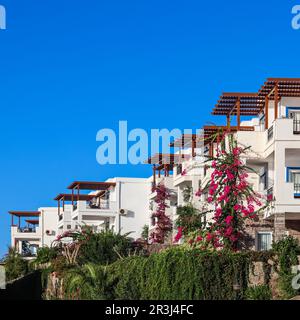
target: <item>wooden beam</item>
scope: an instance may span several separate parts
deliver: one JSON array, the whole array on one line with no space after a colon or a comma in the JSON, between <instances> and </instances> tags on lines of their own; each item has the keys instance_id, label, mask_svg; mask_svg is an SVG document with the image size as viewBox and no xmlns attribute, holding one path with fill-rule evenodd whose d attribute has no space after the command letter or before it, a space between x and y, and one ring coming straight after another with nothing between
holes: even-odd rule
<instances>
[{"instance_id":1,"label":"wooden beam","mask_svg":"<svg viewBox=\"0 0 300 320\"><path fill-rule=\"evenodd\" d=\"M195 148L196 144L195 137L192 137L192 157L195 157L196 156L195 152Z\"/></svg>"},{"instance_id":2,"label":"wooden beam","mask_svg":"<svg viewBox=\"0 0 300 320\"><path fill-rule=\"evenodd\" d=\"M227 119L227 126L229 129L230 125L230 114L228 114L226 115Z\"/></svg>"},{"instance_id":3,"label":"wooden beam","mask_svg":"<svg viewBox=\"0 0 300 320\"><path fill-rule=\"evenodd\" d=\"M238 97L237 102L236 106L237 104L237 128L239 131L240 127L240 97Z\"/></svg>"},{"instance_id":4,"label":"wooden beam","mask_svg":"<svg viewBox=\"0 0 300 320\"><path fill-rule=\"evenodd\" d=\"M267 95L265 98L265 130L269 129L268 128L269 111L269 98Z\"/></svg>"},{"instance_id":5,"label":"wooden beam","mask_svg":"<svg viewBox=\"0 0 300 320\"><path fill-rule=\"evenodd\" d=\"M276 120L278 117L278 82L275 83L274 96L274 119Z\"/></svg>"},{"instance_id":6,"label":"wooden beam","mask_svg":"<svg viewBox=\"0 0 300 320\"><path fill-rule=\"evenodd\" d=\"M58 200L58 215L60 215L60 200Z\"/></svg>"}]
</instances>

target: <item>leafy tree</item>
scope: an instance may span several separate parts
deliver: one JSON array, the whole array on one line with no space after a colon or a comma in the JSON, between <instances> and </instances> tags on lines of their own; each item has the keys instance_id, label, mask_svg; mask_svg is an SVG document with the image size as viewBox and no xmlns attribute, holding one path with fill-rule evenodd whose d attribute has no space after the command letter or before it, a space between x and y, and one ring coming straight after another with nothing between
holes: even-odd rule
<instances>
[{"instance_id":1,"label":"leafy tree","mask_svg":"<svg viewBox=\"0 0 300 320\"><path fill-rule=\"evenodd\" d=\"M15 248L10 247L8 251L8 252L4 258L4 260L6 276L7 281L13 280L23 276L27 274L29 270L28 266L28 262L22 258L22 257L17 251Z\"/></svg>"},{"instance_id":2,"label":"leafy tree","mask_svg":"<svg viewBox=\"0 0 300 320\"><path fill-rule=\"evenodd\" d=\"M132 243L127 234L123 235L117 234L110 230L106 230L98 233L94 233L90 234L88 241L86 241L81 245L78 256L78 264L92 263L105 265L109 264L124 256L127 256L132 248Z\"/></svg>"}]
</instances>

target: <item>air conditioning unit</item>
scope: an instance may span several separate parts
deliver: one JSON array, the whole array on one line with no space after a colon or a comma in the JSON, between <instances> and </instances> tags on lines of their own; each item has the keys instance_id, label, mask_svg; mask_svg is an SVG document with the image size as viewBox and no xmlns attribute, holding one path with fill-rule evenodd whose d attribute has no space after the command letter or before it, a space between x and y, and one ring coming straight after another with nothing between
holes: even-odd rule
<instances>
[{"instance_id":1,"label":"air conditioning unit","mask_svg":"<svg viewBox=\"0 0 300 320\"><path fill-rule=\"evenodd\" d=\"M119 214L123 216L127 216L128 212L128 210L124 209L119 209Z\"/></svg>"}]
</instances>

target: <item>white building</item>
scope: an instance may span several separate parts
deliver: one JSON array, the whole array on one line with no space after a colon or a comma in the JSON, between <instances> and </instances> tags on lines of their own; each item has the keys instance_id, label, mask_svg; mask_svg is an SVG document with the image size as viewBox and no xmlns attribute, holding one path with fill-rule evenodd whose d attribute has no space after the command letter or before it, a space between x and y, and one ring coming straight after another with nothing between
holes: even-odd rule
<instances>
[{"instance_id":1,"label":"white building","mask_svg":"<svg viewBox=\"0 0 300 320\"><path fill-rule=\"evenodd\" d=\"M38 211L10 211L11 217L11 246L16 248L21 255L25 257L31 257L35 256L38 248L46 246L50 247L57 234L58 212L57 208L46 207L38 208Z\"/></svg>"},{"instance_id":2,"label":"white building","mask_svg":"<svg viewBox=\"0 0 300 320\"><path fill-rule=\"evenodd\" d=\"M78 229L83 225L92 226L96 232L107 228L122 234L130 233L129 237L136 239L140 237L144 226L148 221L147 215L148 211L148 197L150 186L148 179L140 178L111 178L104 182L93 182L75 181L68 187L70 194L60 194L54 199L58 201L59 217L58 230L60 234L67 230L74 229Z\"/></svg>"},{"instance_id":3,"label":"white building","mask_svg":"<svg viewBox=\"0 0 300 320\"><path fill-rule=\"evenodd\" d=\"M206 154L213 155L216 148L216 137L218 132L227 131L234 133L239 145L251 148L244 159L247 165L255 169L258 174L250 173L249 180L253 185L255 190L265 195L273 194L275 201L274 208L265 212L262 222L249 231L253 239L253 248L260 249L270 248L273 241L277 241L286 235L292 235L300 238L300 79L279 79L271 78L266 81L258 93L224 93L221 97L213 111L213 115L226 115L227 122L225 126L203 126L203 136L184 136L174 141L173 146L182 148L179 152L190 154L184 158L183 162L176 165L174 169L174 186L178 186L178 205L183 204L183 191L186 185L192 186L193 194L198 187L203 188L209 180L212 170L205 167L202 156ZM197 139L204 141L203 145L197 151L196 143ZM205 203L206 195L202 195L201 202ZM245 121L241 121L241 117L245 117ZM232 125L234 119L236 124ZM212 217L207 217L208 221Z\"/></svg>"}]
</instances>

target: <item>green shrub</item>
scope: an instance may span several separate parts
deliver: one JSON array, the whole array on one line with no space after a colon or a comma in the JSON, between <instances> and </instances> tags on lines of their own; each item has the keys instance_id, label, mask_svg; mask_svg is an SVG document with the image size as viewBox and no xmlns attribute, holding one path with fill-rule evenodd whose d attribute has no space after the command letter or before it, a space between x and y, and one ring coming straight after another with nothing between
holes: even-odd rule
<instances>
[{"instance_id":1,"label":"green shrub","mask_svg":"<svg viewBox=\"0 0 300 320\"><path fill-rule=\"evenodd\" d=\"M54 247L51 248L47 247L40 247L37 252L37 256L35 260L35 264L44 264L53 261L58 255L58 248Z\"/></svg>"},{"instance_id":2,"label":"green shrub","mask_svg":"<svg viewBox=\"0 0 300 320\"><path fill-rule=\"evenodd\" d=\"M22 258L22 257L17 251L15 248L9 248L7 255L4 258L6 276L6 280L9 281L16 279L23 276L27 274L29 270L28 266L28 262Z\"/></svg>"},{"instance_id":3,"label":"green shrub","mask_svg":"<svg viewBox=\"0 0 300 320\"><path fill-rule=\"evenodd\" d=\"M132 300L136 299L155 300L170 300L174 299L183 300L192 300L196 299L211 300L227 300L236 298L236 293L233 289L233 284L238 283L240 287L239 297L243 299L247 285L249 265L248 253L211 252L196 250L184 250L181 248L171 248L160 253L154 254L148 257L131 257L118 261L107 267L107 298L114 299Z\"/></svg>"},{"instance_id":4,"label":"green shrub","mask_svg":"<svg viewBox=\"0 0 300 320\"><path fill-rule=\"evenodd\" d=\"M106 275L104 267L96 265L90 263L82 266L79 266L69 270L64 279L64 284L66 296L67 299L94 300L105 299L105 289Z\"/></svg>"},{"instance_id":5,"label":"green shrub","mask_svg":"<svg viewBox=\"0 0 300 320\"><path fill-rule=\"evenodd\" d=\"M279 290L280 288L282 298L288 299L298 294L300 290L296 290L292 288L292 280L295 275L292 272L292 266L298 266L298 256L300 253L299 241L295 238L291 236L287 236L273 245L273 251L277 254L278 258L279 270Z\"/></svg>"},{"instance_id":6,"label":"green shrub","mask_svg":"<svg viewBox=\"0 0 300 320\"><path fill-rule=\"evenodd\" d=\"M260 285L259 286L251 287L248 288L245 293L245 296L247 300L271 300L272 298L272 293L268 285Z\"/></svg>"},{"instance_id":7,"label":"green shrub","mask_svg":"<svg viewBox=\"0 0 300 320\"><path fill-rule=\"evenodd\" d=\"M99 233L92 233L88 241L82 244L79 254L78 259L79 264L91 263L104 265L109 264L114 262L120 258L120 256L127 256L132 248L132 244L130 239L125 235L117 234L109 230L106 230Z\"/></svg>"}]
</instances>

